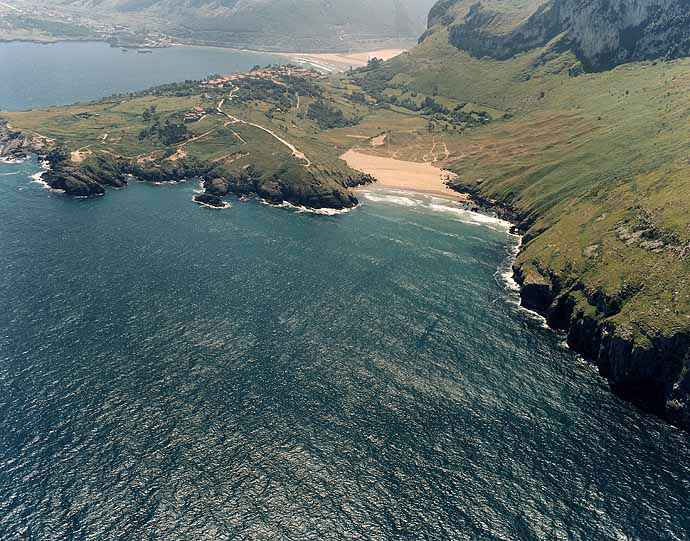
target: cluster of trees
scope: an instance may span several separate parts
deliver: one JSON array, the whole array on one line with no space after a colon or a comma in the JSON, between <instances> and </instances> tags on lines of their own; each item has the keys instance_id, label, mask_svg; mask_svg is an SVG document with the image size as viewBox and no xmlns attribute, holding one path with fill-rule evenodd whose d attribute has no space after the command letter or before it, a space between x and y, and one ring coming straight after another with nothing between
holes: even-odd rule
<instances>
[{"instance_id":1,"label":"cluster of trees","mask_svg":"<svg viewBox=\"0 0 690 541\"><path fill-rule=\"evenodd\" d=\"M201 81L187 80L186 81L174 83L165 84L150 88L142 91L130 93L129 96L135 97L138 96L162 96L183 97L198 94ZM209 89L209 91L214 91L214 89Z\"/></svg>"},{"instance_id":2,"label":"cluster of trees","mask_svg":"<svg viewBox=\"0 0 690 541\"><path fill-rule=\"evenodd\" d=\"M286 87L276 83L269 79L259 78L245 78L236 82L236 85L239 90L237 94L237 98L242 101L256 100L270 102L280 109L287 110L292 107L292 100Z\"/></svg>"},{"instance_id":3,"label":"cluster of trees","mask_svg":"<svg viewBox=\"0 0 690 541\"><path fill-rule=\"evenodd\" d=\"M409 98L405 98L401 99L397 96L393 95L388 98L389 103L406 109L414 112L418 112L422 110L422 107L415 101Z\"/></svg>"},{"instance_id":4,"label":"cluster of trees","mask_svg":"<svg viewBox=\"0 0 690 541\"><path fill-rule=\"evenodd\" d=\"M143 120L146 122L150 122L155 114L156 112L156 107L155 105L151 105L150 107L143 112Z\"/></svg>"},{"instance_id":5,"label":"cluster of trees","mask_svg":"<svg viewBox=\"0 0 690 541\"><path fill-rule=\"evenodd\" d=\"M349 71L350 79L367 94L373 97L378 101L385 101L384 91L393 86L389 83L395 76L394 72L385 68L379 59L374 58L369 61L368 66Z\"/></svg>"},{"instance_id":6,"label":"cluster of trees","mask_svg":"<svg viewBox=\"0 0 690 541\"><path fill-rule=\"evenodd\" d=\"M149 127L142 130L139 134L139 140L157 138L162 144L167 146L176 144L184 141L190 138L191 134L186 125L182 123L172 122L168 119L162 124L157 121Z\"/></svg>"},{"instance_id":7,"label":"cluster of trees","mask_svg":"<svg viewBox=\"0 0 690 541\"><path fill-rule=\"evenodd\" d=\"M369 103L366 96L363 92L353 91L348 98L351 102L365 105Z\"/></svg>"},{"instance_id":8,"label":"cluster of trees","mask_svg":"<svg viewBox=\"0 0 690 541\"><path fill-rule=\"evenodd\" d=\"M470 127L490 123L492 118L484 111L476 111L469 113L462 110L466 104L463 104L456 107L449 115L454 123L462 123L466 126Z\"/></svg>"},{"instance_id":9,"label":"cluster of trees","mask_svg":"<svg viewBox=\"0 0 690 541\"><path fill-rule=\"evenodd\" d=\"M298 94L302 96L318 98L322 96L321 88L311 79L305 77L285 76L283 79L289 87L289 92L293 94Z\"/></svg>"},{"instance_id":10,"label":"cluster of trees","mask_svg":"<svg viewBox=\"0 0 690 541\"><path fill-rule=\"evenodd\" d=\"M323 100L317 100L309 105L307 113L308 118L316 121L321 129L328 129L340 127L347 127L356 125L361 119L350 119L346 117L340 109L329 104Z\"/></svg>"},{"instance_id":11,"label":"cluster of trees","mask_svg":"<svg viewBox=\"0 0 690 541\"><path fill-rule=\"evenodd\" d=\"M449 110L445 107L437 102L431 97L427 96L422 102L421 109L425 114L430 115L436 114L445 115L449 114Z\"/></svg>"}]
</instances>

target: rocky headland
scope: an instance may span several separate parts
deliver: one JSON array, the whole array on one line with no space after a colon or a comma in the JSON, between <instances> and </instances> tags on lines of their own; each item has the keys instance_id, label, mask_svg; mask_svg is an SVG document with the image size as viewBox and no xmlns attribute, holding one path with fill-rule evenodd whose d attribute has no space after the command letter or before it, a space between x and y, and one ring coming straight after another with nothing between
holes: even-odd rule
<instances>
[{"instance_id":1,"label":"rocky headland","mask_svg":"<svg viewBox=\"0 0 690 541\"><path fill-rule=\"evenodd\" d=\"M340 210L354 207L359 203L350 188L374 182L374 178L366 174L346 174L340 171L316 167L310 169L297 165L267 174L254 167L248 167L238 175L232 175L214 163L205 163L193 157L174 160L167 159L139 161L117 157L102 153L78 162L71 159L71 153L51 140L38 136L31 136L13 129L4 121L0 121L0 157L9 160L22 160L34 155L47 162L48 167L40 179L50 187L78 197L104 196L107 188L123 188L132 180L154 183L201 179L205 193L195 197L195 201L218 207L224 206L223 198L231 194L240 197L255 195L272 204L288 203L315 209L326 208Z\"/></svg>"}]
</instances>

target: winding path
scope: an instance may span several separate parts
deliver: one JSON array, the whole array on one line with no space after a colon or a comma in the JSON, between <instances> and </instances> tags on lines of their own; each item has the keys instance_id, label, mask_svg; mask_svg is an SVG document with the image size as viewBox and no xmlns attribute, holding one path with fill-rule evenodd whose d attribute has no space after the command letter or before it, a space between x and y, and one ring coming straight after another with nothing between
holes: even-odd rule
<instances>
[{"instance_id":1,"label":"winding path","mask_svg":"<svg viewBox=\"0 0 690 541\"><path fill-rule=\"evenodd\" d=\"M293 145L266 127L240 119L229 114L222 110L222 107L225 101L224 97L217 106L217 111L228 118L235 123L239 123L252 126L262 130L272 136L282 144L290 149L292 153L292 156L305 161L304 167L310 167L313 163L308 159L304 153L299 150ZM234 88L230 95L230 100L234 95L235 89Z\"/></svg>"}]
</instances>

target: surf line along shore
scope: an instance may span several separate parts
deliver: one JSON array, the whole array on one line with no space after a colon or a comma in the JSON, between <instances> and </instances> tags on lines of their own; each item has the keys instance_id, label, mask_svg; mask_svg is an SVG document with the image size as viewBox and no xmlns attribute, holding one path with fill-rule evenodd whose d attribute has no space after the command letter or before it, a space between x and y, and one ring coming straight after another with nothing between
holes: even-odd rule
<instances>
[{"instance_id":1,"label":"surf line along shore","mask_svg":"<svg viewBox=\"0 0 690 541\"><path fill-rule=\"evenodd\" d=\"M354 149L350 149L340 156L351 168L370 175L377 179L373 187L430 194L462 202L471 202L469 195L457 192L449 188L445 183L452 174L428 162L412 162L368 154Z\"/></svg>"}]
</instances>

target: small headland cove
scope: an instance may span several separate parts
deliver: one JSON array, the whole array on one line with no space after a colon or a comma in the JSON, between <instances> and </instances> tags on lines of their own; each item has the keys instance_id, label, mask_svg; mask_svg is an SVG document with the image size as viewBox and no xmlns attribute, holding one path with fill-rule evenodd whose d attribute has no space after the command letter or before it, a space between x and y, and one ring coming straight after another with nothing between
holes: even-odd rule
<instances>
[{"instance_id":1,"label":"small headland cove","mask_svg":"<svg viewBox=\"0 0 690 541\"><path fill-rule=\"evenodd\" d=\"M541 320L519 306L519 295L509 279L516 242L506 221L468 211L460 203L419 185L366 183L351 190L352 179L365 179L363 163L339 160L346 153L399 160L389 125L426 129L426 119L385 109L374 111L348 80L265 71L196 89L200 83L159 85L188 77L201 82L273 62L209 50L205 74L183 73L183 61L154 82L146 77L113 91L118 72L94 71L88 77L103 77L99 91L84 95L85 64L68 61L82 53L81 44L48 45L41 50L60 59L41 76L75 82L37 94L33 73L19 68L34 44L0 44L0 54L16 77L0 96L7 119L15 163L0 163L0 412L0 538L299 539L684 539L690 535L687 512L690 454L687 434L613 396L594 368L577 357ZM102 186L104 197L72 197L31 180L43 171L34 153L56 161L50 172L72 186ZM404 141L419 152L418 166L443 191L443 144L422 145L411 135ZM174 48L141 55L121 53L123 72L132 72ZM218 176L186 174L185 182L163 183L177 168L210 167ZM190 202L202 190L232 207L218 212ZM302 212L291 207L334 210L351 196L360 203L347 212ZM285 209L244 200L251 190ZM105 178L126 180L126 190L102 183ZM101 47L103 63L119 51ZM225 64L242 58L251 63L232 69ZM201 64L204 49L195 49L193 66Z\"/></svg>"}]
</instances>

